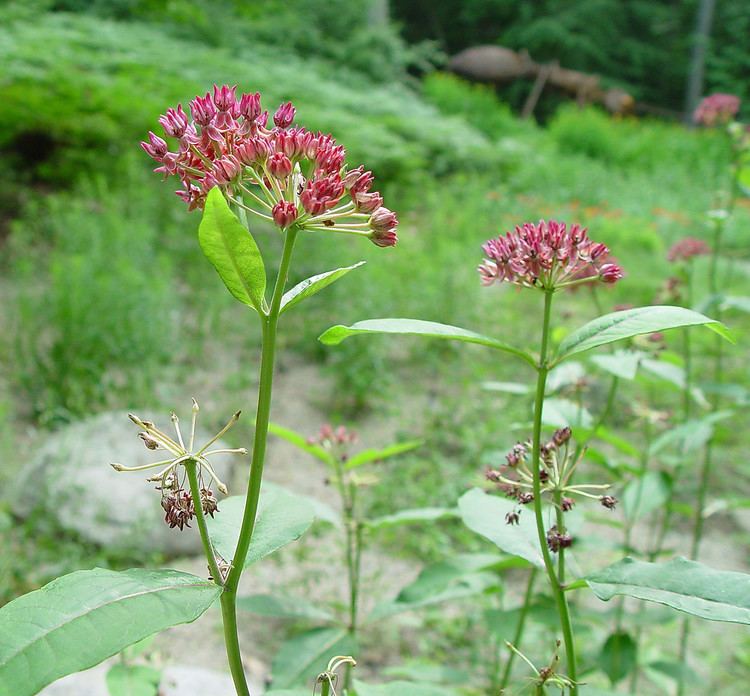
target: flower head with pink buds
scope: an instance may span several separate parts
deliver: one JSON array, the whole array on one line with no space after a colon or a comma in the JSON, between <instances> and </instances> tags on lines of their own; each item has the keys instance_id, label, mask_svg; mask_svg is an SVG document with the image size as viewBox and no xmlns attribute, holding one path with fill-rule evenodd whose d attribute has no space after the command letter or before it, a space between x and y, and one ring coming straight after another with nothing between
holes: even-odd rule
<instances>
[{"instance_id":1,"label":"flower head with pink buds","mask_svg":"<svg viewBox=\"0 0 750 696\"><path fill-rule=\"evenodd\" d=\"M686 237L675 243L668 251L667 258L669 262L683 262L688 261L697 256L710 254L710 249L707 243L700 239L692 237Z\"/></svg>"},{"instance_id":2,"label":"flower head with pink buds","mask_svg":"<svg viewBox=\"0 0 750 696\"><path fill-rule=\"evenodd\" d=\"M740 108L740 99L734 95L722 93L715 93L703 99L694 112L693 119L695 123L708 127L712 127L716 125L723 125L733 120Z\"/></svg>"},{"instance_id":3,"label":"flower head with pink buds","mask_svg":"<svg viewBox=\"0 0 750 696\"><path fill-rule=\"evenodd\" d=\"M486 257L478 269L484 286L497 282L508 282L525 287L532 287L548 290L598 281L611 284L623 277L622 269L609 259L609 250L604 244L591 241L588 237L587 230L576 224L569 226L563 222L541 220L538 224L526 223L498 238L489 240L482 247Z\"/></svg>"},{"instance_id":4,"label":"flower head with pink buds","mask_svg":"<svg viewBox=\"0 0 750 696\"><path fill-rule=\"evenodd\" d=\"M179 178L183 187L176 194L187 203L189 210L204 208L207 193L218 185L229 202L284 229L293 224L299 229L353 234L366 237L379 247L396 245L398 220L395 214L383 206L383 197L371 189L373 176L361 166L351 170L345 165L346 151L332 136L292 125L297 112L291 102L284 103L273 113L273 128L267 128L268 112L262 110L260 93L237 94L236 86L214 86L212 92L190 101L191 120L180 105L158 118L166 136L177 140L174 149L162 138L151 132L141 146L159 165L154 171Z\"/></svg>"}]
</instances>

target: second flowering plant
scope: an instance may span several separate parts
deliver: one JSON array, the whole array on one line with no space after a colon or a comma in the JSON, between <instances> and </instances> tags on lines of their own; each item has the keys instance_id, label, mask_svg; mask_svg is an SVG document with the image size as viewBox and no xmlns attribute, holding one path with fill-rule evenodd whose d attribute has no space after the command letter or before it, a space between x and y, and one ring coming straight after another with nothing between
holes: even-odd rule
<instances>
[{"instance_id":1,"label":"second flowering plant","mask_svg":"<svg viewBox=\"0 0 750 696\"><path fill-rule=\"evenodd\" d=\"M271 403L279 317L361 264L322 272L286 290L295 243L300 234L338 233L366 238L381 248L396 245L397 216L383 205L383 197L372 189L373 175L362 166L348 168L345 148L329 135L294 125L296 111L292 103L281 104L270 118L258 93L237 94L236 86L214 86L212 91L190 101L189 115L181 105L168 109L159 119L165 137L150 131L141 148L158 164L155 171L180 182L177 194L191 210L203 210L198 237L202 249L233 297L256 311L263 329L254 435L251 448L210 447L239 417L238 411L223 430L202 447L195 447L195 422L199 407L194 400L190 434L185 439L173 413L174 435L137 416L131 416L147 449L166 452L168 457L140 467L112 464L120 472L161 469L147 480L159 490L166 523L178 533L191 533L194 519L206 557L206 578L170 570L82 571L61 577L39 590L11 602L0 610L0 696L31 696L63 675L91 667L130 645L170 626L193 621L219 599L228 661L237 696L251 696L240 650L236 610L238 585L246 566L300 536L313 520L313 508L306 500L274 487L261 494ZM213 469L208 457L219 452L251 456L245 495L218 499L213 489L225 496L229 491ZM264 256L250 231L249 221L261 220L275 228L282 254L272 282L268 282ZM321 683L325 693L334 680L331 666ZM351 658L332 658L335 665L350 663Z\"/></svg>"}]
</instances>

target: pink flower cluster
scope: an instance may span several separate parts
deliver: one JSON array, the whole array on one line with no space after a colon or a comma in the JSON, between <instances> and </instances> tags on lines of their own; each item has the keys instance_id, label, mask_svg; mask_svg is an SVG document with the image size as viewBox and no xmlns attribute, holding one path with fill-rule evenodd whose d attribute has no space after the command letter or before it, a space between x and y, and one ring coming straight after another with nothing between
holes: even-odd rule
<instances>
[{"instance_id":1,"label":"pink flower cluster","mask_svg":"<svg viewBox=\"0 0 750 696\"><path fill-rule=\"evenodd\" d=\"M668 262L677 262L686 261L696 256L706 255L710 254L710 249L706 242L700 239L692 237L686 237L675 243L669 250L667 256Z\"/></svg>"},{"instance_id":2,"label":"pink flower cluster","mask_svg":"<svg viewBox=\"0 0 750 696\"><path fill-rule=\"evenodd\" d=\"M329 135L292 126L297 111L290 102L281 105L273 116L273 127L267 127L269 113L262 110L260 93L236 94L236 87L214 85L213 92L193 99L190 104L191 121L180 104L176 109L170 108L159 120L166 136L178 140L173 151L164 139L151 132L141 146L159 165L154 171L178 177L183 184L177 195L187 203L190 210L203 207L208 192L218 185L230 202L283 228L295 224L301 229L340 232L365 236L381 248L396 245L398 220L395 214L383 206L383 197L371 188L374 176L362 166L349 170L345 164L346 150Z\"/></svg>"},{"instance_id":3,"label":"pink flower cluster","mask_svg":"<svg viewBox=\"0 0 750 696\"><path fill-rule=\"evenodd\" d=\"M541 220L538 224L526 223L500 237L487 241L482 247L486 257L478 269L483 285L489 285L495 282L508 282L526 287L534 287L548 290L588 282L599 281L612 284L624 276L618 265L608 260L609 251L605 244L592 242L588 237L586 229L574 224L569 227L563 222Z\"/></svg>"},{"instance_id":4,"label":"pink flower cluster","mask_svg":"<svg viewBox=\"0 0 750 696\"><path fill-rule=\"evenodd\" d=\"M739 110L740 106L740 99L734 95L721 93L715 93L703 99L696 109L693 115L693 119L695 123L709 127L725 124L732 120Z\"/></svg>"}]
</instances>

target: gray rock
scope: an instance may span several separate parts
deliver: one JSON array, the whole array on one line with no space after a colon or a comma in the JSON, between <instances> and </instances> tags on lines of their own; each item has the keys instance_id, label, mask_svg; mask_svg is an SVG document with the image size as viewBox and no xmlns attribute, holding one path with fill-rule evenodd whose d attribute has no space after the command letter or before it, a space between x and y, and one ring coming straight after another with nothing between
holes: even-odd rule
<instances>
[{"instance_id":1,"label":"gray rock","mask_svg":"<svg viewBox=\"0 0 750 696\"><path fill-rule=\"evenodd\" d=\"M106 674L113 662L110 660L91 669L70 675L55 682L41 691L39 696L110 696L106 683Z\"/></svg>"},{"instance_id":2,"label":"gray rock","mask_svg":"<svg viewBox=\"0 0 750 696\"><path fill-rule=\"evenodd\" d=\"M138 431L125 412L108 412L71 425L51 435L22 470L22 478L12 498L14 511L22 517L40 510L54 517L64 529L78 533L82 538L118 551L160 552L169 555L200 553L200 542L195 523L185 530L171 529L164 523L159 491L145 479L159 469L140 472L116 472L110 467L110 462L118 462L130 467L167 459L169 452L147 450L137 435ZM227 485L231 482L231 467L247 458L234 455L218 455L211 459L218 474ZM165 429L171 425L168 415L139 414L143 418L149 418ZM211 436L201 431L195 437L199 444ZM220 505L221 496L213 486Z\"/></svg>"}]
</instances>

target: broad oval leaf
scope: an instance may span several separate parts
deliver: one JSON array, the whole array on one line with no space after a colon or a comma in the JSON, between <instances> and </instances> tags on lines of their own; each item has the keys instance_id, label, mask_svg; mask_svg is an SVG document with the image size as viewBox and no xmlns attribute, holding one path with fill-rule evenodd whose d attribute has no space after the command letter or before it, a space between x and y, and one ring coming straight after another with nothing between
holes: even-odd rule
<instances>
[{"instance_id":1,"label":"broad oval leaf","mask_svg":"<svg viewBox=\"0 0 750 696\"><path fill-rule=\"evenodd\" d=\"M598 667L604 671L613 686L627 676L637 665L638 646L636 642L628 633L621 631L616 631L609 635L602 647L597 662Z\"/></svg>"},{"instance_id":2,"label":"broad oval leaf","mask_svg":"<svg viewBox=\"0 0 750 696\"><path fill-rule=\"evenodd\" d=\"M260 313L264 312L266 276L263 260L257 245L251 234L231 210L218 187L213 187L208 195L199 229L199 243L204 253L216 270L232 295L241 302L256 309Z\"/></svg>"},{"instance_id":3,"label":"broad oval leaf","mask_svg":"<svg viewBox=\"0 0 750 696\"><path fill-rule=\"evenodd\" d=\"M641 477L631 480L625 488L621 496L624 515L630 522L634 522L662 506L669 497L671 486L671 478L663 472L655 471L647 471Z\"/></svg>"},{"instance_id":4,"label":"broad oval leaf","mask_svg":"<svg viewBox=\"0 0 750 696\"><path fill-rule=\"evenodd\" d=\"M384 318L357 322L351 326L336 325L325 331L318 339L325 345L336 345L351 336L366 334L381 334L418 335L430 338L452 340L483 345L515 355L534 367L536 362L529 353L493 338L482 335L469 330L449 325L427 321L403 318Z\"/></svg>"},{"instance_id":5,"label":"broad oval leaf","mask_svg":"<svg viewBox=\"0 0 750 696\"><path fill-rule=\"evenodd\" d=\"M602 345L644 334L662 331L675 328L702 325L706 326L725 338L732 340L730 333L723 324L704 315L689 309L673 306L648 306L606 314L586 324L565 338L560 345L553 363L557 363L572 356Z\"/></svg>"},{"instance_id":6,"label":"broad oval leaf","mask_svg":"<svg viewBox=\"0 0 750 696\"><path fill-rule=\"evenodd\" d=\"M257 516L250 546L245 562L245 568L293 541L297 540L311 525L315 517L314 508L305 497L296 495L281 487L264 481L261 492ZM207 520L209 534L217 552L226 560L232 559L236 549L245 503L245 496L234 496L219 502L219 511L215 517Z\"/></svg>"},{"instance_id":7,"label":"broad oval leaf","mask_svg":"<svg viewBox=\"0 0 750 696\"><path fill-rule=\"evenodd\" d=\"M510 500L485 494L480 488L474 488L463 495L458 502L459 513L464 523L473 531L487 538L505 552L523 558L538 567L543 567L543 560L539 546L539 541L532 509L522 509L518 525L510 525L506 523L505 514L516 509L517 505Z\"/></svg>"},{"instance_id":8,"label":"broad oval leaf","mask_svg":"<svg viewBox=\"0 0 750 696\"><path fill-rule=\"evenodd\" d=\"M697 562L678 557L666 563L650 563L626 557L620 561L587 577L587 582L596 596L605 601L616 595L625 595L666 605L683 612L709 620L746 624L750 624L750 575L738 572L716 570Z\"/></svg>"},{"instance_id":9,"label":"broad oval leaf","mask_svg":"<svg viewBox=\"0 0 750 696\"><path fill-rule=\"evenodd\" d=\"M354 655L357 651L356 641L346 630L337 628L318 628L293 637L284 643L274 658L272 665L272 688L279 689L290 687L302 682L311 683L319 673L324 671L331 657L338 655Z\"/></svg>"},{"instance_id":10,"label":"broad oval leaf","mask_svg":"<svg viewBox=\"0 0 750 696\"><path fill-rule=\"evenodd\" d=\"M424 440L412 440L404 442L397 443L381 449L370 449L364 450L354 455L347 461L346 468L351 469L372 462L379 461L402 454L417 448L424 444Z\"/></svg>"},{"instance_id":11,"label":"broad oval leaf","mask_svg":"<svg viewBox=\"0 0 750 696\"><path fill-rule=\"evenodd\" d=\"M135 569L120 572L98 569L80 571L58 578L42 588L13 600L0 610L0 696L30 696L60 677L89 668L154 633L175 625L192 622L207 610L222 592L216 584L192 575L171 570L154 571Z\"/></svg>"},{"instance_id":12,"label":"broad oval leaf","mask_svg":"<svg viewBox=\"0 0 750 696\"><path fill-rule=\"evenodd\" d=\"M305 299L321 291L351 271L365 264L366 262L362 261L351 266L343 267L309 277L296 285L284 294L281 301L281 312L286 311Z\"/></svg>"}]
</instances>

